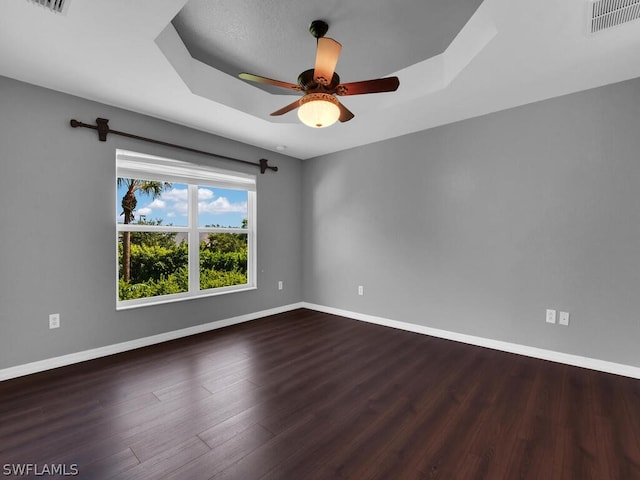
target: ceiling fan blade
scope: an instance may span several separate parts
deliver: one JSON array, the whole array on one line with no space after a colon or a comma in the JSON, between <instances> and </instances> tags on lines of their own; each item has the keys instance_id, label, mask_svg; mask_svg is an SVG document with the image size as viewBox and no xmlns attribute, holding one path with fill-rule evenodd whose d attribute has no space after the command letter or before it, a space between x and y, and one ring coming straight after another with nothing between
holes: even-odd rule
<instances>
[{"instance_id":1,"label":"ceiling fan blade","mask_svg":"<svg viewBox=\"0 0 640 480\"><path fill-rule=\"evenodd\" d=\"M331 38L321 37L317 39L317 46L316 59L314 73L314 80L318 83L325 86L331 84L336 65L342 48L341 44Z\"/></svg>"},{"instance_id":2,"label":"ceiling fan blade","mask_svg":"<svg viewBox=\"0 0 640 480\"><path fill-rule=\"evenodd\" d=\"M399 83L398 77L388 77L384 78L342 84L337 87L336 94L344 96L349 95L354 95L374 93L389 92L397 90Z\"/></svg>"},{"instance_id":3,"label":"ceiling fan blade","mask_svg":"<svg viewBox=\"0 0 640 480\"><path fill-rule=\"evenodd\" d=\"M348 109L340 102L338 102L338 106L340 110L340 115L338 119L341 122L346 122L354 118L354 114Z\"/></svg>"},{"instance_id":4,"label":"ceiling fan blade","mask_svg":"<svg viewBox=\"0 0 640 480\"><path fill-rule=\"evenodd\" d=\"M300 106L300 99L299 99L290 104L270 114L272 116L277 116L282 115Z\"/></svg>"},{"instance_id":5,"label":"ceiling fan blade","mask_svg":"<svg viewBox=\"0 0 640 480\"><path fill-rule=\"evenodd\" d=\"M250 81L258 83L266 84L280 87L285 88L297 90L301 90L301 86L273 79L248 73L240 73L239 78Z\"/></svg>"}]
</instances>

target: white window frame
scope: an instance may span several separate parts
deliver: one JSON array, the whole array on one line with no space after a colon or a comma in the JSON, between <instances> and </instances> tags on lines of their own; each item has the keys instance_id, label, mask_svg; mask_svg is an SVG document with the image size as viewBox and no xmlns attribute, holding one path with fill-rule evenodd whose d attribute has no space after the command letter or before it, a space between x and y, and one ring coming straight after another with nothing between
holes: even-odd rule
<instances>
[{"instance_id":1,"label":"white window frame","mask_svg":"<svg viewBox=\"0 0 640 480\"><path fill-rule=\"evenodd\" d=\"M257 270L256 213L257 209L256 176L224 170L177 160L117 149L116 154L116 178L136 178L166 182L188 184L188 226L178 226L123 224L116 222L115 249L116 310L120 310L219 295L235 292L257 289ZM189 255L189 287L188 292L120 301L118 293L119 286L118 241L120 233L125 231L136 232L171 232L187 234ZM200 233L227 233L247 235L247 283L204 290L200 290L200 282L199 241ZM198 227L198 186L242 190L247 191L247 228Z\"/></svg>"}]
</instances>

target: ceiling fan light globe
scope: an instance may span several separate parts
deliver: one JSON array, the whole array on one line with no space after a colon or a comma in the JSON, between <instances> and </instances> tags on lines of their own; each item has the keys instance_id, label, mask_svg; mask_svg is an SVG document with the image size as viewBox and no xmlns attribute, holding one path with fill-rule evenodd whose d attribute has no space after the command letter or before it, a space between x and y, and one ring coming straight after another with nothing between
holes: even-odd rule
<instances>
[{"instance_id":1,"label":"ceiling fan light globe","mask_svg":"<svg viewBox=\"0 0 640 480\"><path fill-rule=\"evenodd\" d=\"M340 110L338 106L338 101L333 95L324 93L312 93L304 96L300 101L300 106L298 110L298 117L302 123L313 128L325 128L335 123L338 119L340 115Z\"/></svg>"}]
</instances>

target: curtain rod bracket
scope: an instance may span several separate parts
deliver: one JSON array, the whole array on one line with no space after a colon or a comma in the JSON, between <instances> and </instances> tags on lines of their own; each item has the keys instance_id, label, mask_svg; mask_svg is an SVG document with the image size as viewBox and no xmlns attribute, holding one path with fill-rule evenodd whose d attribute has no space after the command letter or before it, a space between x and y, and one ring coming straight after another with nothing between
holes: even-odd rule
<instances>
[{"instance_id":1,"label":"curtain rod bracket","mask_svg":"<svg viewBox=\"0 0 640 480\"><path fill-rule=\"evenodd\" d=\"M109 120L107 119L101 118L97 118L96 121L98 134L99 136L99 141L106 142L107 136L110 130L108 124Z\"/></svg>"},{"instance_id":2,"label":"curtain rod bracket","mask_svg":"<svg viewBox=\"0 0 640 480\"><path fill-rule=\"evenodd\" d=\"M216 158L238 162L259 167L262 175L268 170L278 172L278 166L268 166L268 159L260 159L258 163L251 162L200 150L149 138L123 132L110 129L108 125L109 120L104 118L96 118L96 125L91 125L80 122L74 119L70 120L71 127L75 128L82 127L97 130L100 142L106 142L108 133L122 136L160 145L180 149L191 152L209 156Z\"/></svg>"}]
</instances>

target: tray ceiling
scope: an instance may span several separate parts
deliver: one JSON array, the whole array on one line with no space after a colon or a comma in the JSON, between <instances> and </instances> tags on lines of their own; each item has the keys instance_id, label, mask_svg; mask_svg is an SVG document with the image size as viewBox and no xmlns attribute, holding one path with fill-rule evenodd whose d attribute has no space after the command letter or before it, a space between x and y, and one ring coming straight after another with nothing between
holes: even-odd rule
<instances>
[{"instance_id":1,"label":"tray ceiling","mask_svg":"<svg viewBox=\"0 0 640 480\"><path fill-rule=\"evenodd\" d=\"M0 24L0 75L131 110L223 136L304 159L362 145L488 113L640 76L640 19L594 34L588 33L589 0L538 0L534 2L514 2L510 0L404 0L393 3L381 0L327 0L323 2L296 2L289 0L272 0L268 2L179 0L112 0L105 2L66 0L63 13L54 13L29 0L13 0L4 4ZM344 82L393 75L400 77L398 92L344 98L344 104L357 115L352 121L318 130L301 125L294 111L275 119L268 114L292 101L287 91L265 91L235 77L239 69L295 83L298 73L313 66L315 42L306 29L312 19L326 19L331 26L327 35L344 45L337 69Z\"/></svg>"}]
</instances>

